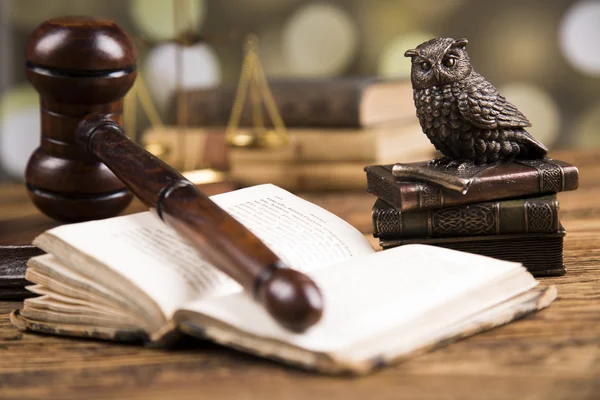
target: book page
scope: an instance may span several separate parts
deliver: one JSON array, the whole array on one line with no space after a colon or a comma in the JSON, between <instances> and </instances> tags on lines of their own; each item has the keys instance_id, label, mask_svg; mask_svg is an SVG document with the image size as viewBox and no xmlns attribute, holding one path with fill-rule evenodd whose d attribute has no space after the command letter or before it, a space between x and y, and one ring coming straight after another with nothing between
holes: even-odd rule
<instances>
[{"instance_id":1,"label":"book page","mask_svg":"<svg viewBox=\"0 0 600 400\"><path fill-rule=\"evenodd\" d=\"M106 282L106 286L120 286L122 291L129 285L135 285L154 300L168 319L179 306L195 299L241 291L239 285L209 264L190 246L151 212L77 224L67 225L52 229L45 235L52 235L73 248L104 265L128 282L125 286L120 282ZM291 267L305 271L310 271L357 256L374 252L366 238L348 223L325 210L273 185L262 185L215 196L211 198L252 231ZM61 258L54 252L62 263L86 275L86 270L66 256ZM52 248L44 248L44 240L38 240L38 245L52 254Z\"/></svg>"},{"instance_id":2,"label":"book page","mask_svg":"<svg viewBox=\"0 0 600 400\"><path fill-rule=\"evenodd\" d=\"M214 196L213 200L254 233L282 259L290 267L307 272L360 255L371 254L374 250L364 235L345 221L331 213L280 188L269 184L256 186L241 190L238 196L231 196L235 192Z\"/></svg>"},{"instance_id":3,"label":"book page","mask_svg":"<svg viewBox=\"0 0 600 400\"><path fill-rule=\"evenodd\" d=\"M359 351L378 342L377 338L398 327L407 327L402 333L407 342L458 322L467 317L515 296L535 286L537 282L521 265L485 257L431 246L417 245L408 245L345 261L329 268L309 273L324 294L324 313L321 321L304 334L295 334L282 328L269 316L265 310L244 293L198 301L186 306L186 310L206 316L244 332L263 338L268 338L289 343L313 351L335 352L339 350L355 348Z\"/></svg>"}]
</instances>

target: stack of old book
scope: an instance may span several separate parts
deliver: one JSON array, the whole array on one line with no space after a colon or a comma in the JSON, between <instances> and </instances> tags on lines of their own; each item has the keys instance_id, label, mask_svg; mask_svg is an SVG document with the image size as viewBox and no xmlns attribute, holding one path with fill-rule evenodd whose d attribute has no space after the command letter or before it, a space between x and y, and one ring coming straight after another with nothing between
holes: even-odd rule
<instances>
[{"instance_id":1,"label":"stack of old book","mask_svg":"<svg viewBox=\"0 0 600 400\"><path fill-rule=\"evenodd\" d=\"M399 178L393 172L394 165L374 165L366 167L368 191L378 197L372 211L374 236L380 239L380 245L385 249L410 244L428 244L522 263L535 276L557 276L567 272L563 263L563 240L566 232L559 219L559 203L556 193L576 189L578 185L578 171L575 166L558 160L546 159L542 160L518 160L513 162L469 168L462 171L429 166L426 162L397 165L396 170L410 171Z\"/></svg>"},{"instance_id":2,"label":"stack of old book","mask_svg":"<svg viewBox=\"0 0 600 400\"><path fill-rule=\"evenodd\" d=\"M399 159L413 161L433 156L433 149L426 137L420 134L421 129L414 114L411 83L406 80L388 80L369 78L346 78L342 79L292 79L270 80L269 85L279 113L287 129L289 137L288 144L274 149L234 148L229 151L229 168L232 178L243 186L272 183L289 190L335 190L364 189L363 165L395 162ZM187 106L186 129L170 129L171 135L165 135L155 129L146 134L146 142L173 140L175 135L186 135L186 148L190 155L171 153L165 157L167 161L177 165L177 157L193 157L201 152L207 158L206 150L198 151L205 136L224 130L229 120L236 93L235 87L224 86L219 88L185 91L184 96ZM251 130L254 123L251 103L246 101L240 120L240 130ZM266 117L265 126L271 122Z\"/></svg>"}]
</instances>

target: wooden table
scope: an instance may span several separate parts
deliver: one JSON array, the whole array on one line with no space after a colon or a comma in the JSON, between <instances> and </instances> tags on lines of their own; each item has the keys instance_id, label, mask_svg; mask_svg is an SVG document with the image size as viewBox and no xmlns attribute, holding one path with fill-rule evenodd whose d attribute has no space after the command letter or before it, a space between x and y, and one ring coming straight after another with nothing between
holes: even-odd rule
<instances>
[{"instance_id":1,"label":"wooden table","mask_svg":"<svg viewBox=\"0 0 600 400\"><path fill-rule=\"evenodd\" d=\"M509 325L487 332L362 378L346 379L319 376L239 353L208 343L190 340L171 352L88 340L77 340L19 332L9 323L8 312L21 306L21 302L0 302L0 399L54 398L105 398L168 399L185 398L368 399L592 399L600 396L600 153L557 153L555 157L576 163L581 171L580 190L560 195L562 221L568 232L565 251L567 276L543 279L543 283L557 285L560 297L549 309ZM368 236L370 232L370 209L374 199L366 193L339 193L335 194L312 194L304 196L346 219ZM21 187L0 186L0 221L16 217L49 225L50 221L40 217L28 202ZM3 231L0 236L18 239L20 233Z\"/></svg>"}]
</instances>

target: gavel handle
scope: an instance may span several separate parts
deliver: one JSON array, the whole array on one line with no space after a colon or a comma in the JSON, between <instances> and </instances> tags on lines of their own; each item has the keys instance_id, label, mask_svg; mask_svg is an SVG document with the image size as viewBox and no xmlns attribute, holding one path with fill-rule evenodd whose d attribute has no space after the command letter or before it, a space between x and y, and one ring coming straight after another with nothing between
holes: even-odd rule
<instances>
[{"instance_id":1,"label":"gavel handle","mask_svg":"<svg viewBox=\"0 0 600 400\"><path fill-rule=\"evenodd\" d=\"M102 117L90 116L79 124L76 134L77 142L100 159L145 205L156 210L159 217L193 245L208 261L239 283L254 296L281 325L296 332L301 332L313 325L321 318L323 305L321 293L313 281L298 271L288 269L278 257L251 232L201 192L189 181L173 168L129 139L118 124Z\"/></svg>"}]
</instances>

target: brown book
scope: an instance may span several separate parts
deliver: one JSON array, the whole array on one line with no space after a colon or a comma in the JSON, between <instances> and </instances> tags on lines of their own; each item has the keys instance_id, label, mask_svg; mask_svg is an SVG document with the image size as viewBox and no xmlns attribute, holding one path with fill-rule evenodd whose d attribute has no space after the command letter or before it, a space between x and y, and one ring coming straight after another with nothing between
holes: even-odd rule
<instances>
[{"instance_id":1,"label":"brown book","mask_svg":"<svg viewBox=\"0 0 600 400\"><path fill-rule=\"evenodd\" d=\"M31 297L33 294L24 288L30 283L25 279L26 263L29 258L37 255L44 254L41 250L31 245L25 245L21 246L0 246L0 300L18 300L27 297Z\"/></svg>"},{"instance_id":2,"label":"brown book","mask_svg":"<svg viewBox=\"0 0 600 400\"><path fill-rule=\"evenodd\" d=\"M44 253L30 243L34 237L44 231L59 224L37 213L32 215L30 211L20 212L15 208L9 219L0 220L0 300L19 300L26 297L31 297L31 293L26 290L25 286L29 284L25 278L26 263L29 258ZM13 201L18 202L27 200L15 194Z\"/></svg>"},{"instance_id":3,"label":"brown book","mask_svg":"<svg viewBox=\"0 0 600 400\"><path fill-rule=\"evenodd\" d=\"M415 118L411 83L407 80L391 80L362 78L315 79L292 79L270 80L269 85L280 114L287 127L316 127L357 128L371 126L376 124ZM222 126L228 123L235 97L236 86L224 86L216 88L186 91L184 95L187 102L187 119L184 123L189 126ZM240 122L241 126L253 126L250 101L246 103ZM174 122L176 113L173 108L171 121ZM178 102L171 102L175 107Z\"/></svg>"},{"instance_id":4,"label":"brown book","mask_svg":"<svg viewBox=\"0 0 600 400\"><path fill-rule=\"evenodd\" d=\"M322 191L365 190L365 185L363 168L364 162L320 162L316 163L260 163L232 164L230 171L232 180L244 187L267 183L273 184L288 190L297 192L310 191Z\"/></svg>"},{"instance_id":5,"label":"brown book","mask_svg":"<svg viewBox=\"0 0 600 400\"><path fill-rule=\"evenodd\" d=\"M231 164L239 165L260 163L341 162L385 163L400 161L407 162L420 160L434 155L434 149L422 131L419 124L417 120L402 124L381 125L376 127L361 129L297 128L288 129L288 143L276 148L232 148L227 150ZM173 165L183 165L190 160L208 160L215 159L214 153L219 153L219 149L208 147L213 142L217 142L215 136L219 135L223 141L225 136L225 128L184 128L173 126L151 128L146 131L143 138L145 144L166 150L162 156L163 160ZM251 134L250 128L241 128L240 132ZM222 149L227 149L223 142Z\"/></svg>"},{"instance_id":6,"label":"brown book","mask_svg":"<svg viewBox=\"0 0 600 400\"><path fill-rule=\"evenodd\" d=\"M18 328L53 334L120 341L140 341L157 346L175 340L182 333L263 357L325 373L362 374L508 322L548 306L557 296L556 288L540 288L537 281L521 265L465 253L417 245L376 252L364 235L343 220L321 208L272 185L262 185L211 197L215 202L233 215L286 261L288 265L308 273L326 295L324 302L325 317L305 333L299 334L285 330L236 283L217 270L158 218L149 212L77 224L64 225L41 234L34 243L48 253L28 261L27 279L34 284L27 288L40 296L24 300L23 308L11 314L11 320Z\"/></svg>"},{"instance_id":7,"label":"brown book","mask_svg":"<svg viewBox=\"0 0 600 400\"><path fill-rule=\"evenodd\" d=\"M521 263L536 277L549 276L557 276L565 274L566 270L563 261L563 243L566 232L561 225L559 232L553 233L523 234L445 238L412 238L380 239L381 248L387 249L410 244L424 244L496 258L502 260Z\"/></svg>"},{"instance_id":8,"label":"brown book","mask_svg":"<svg viewBox=\"0 0 600 400\"><path fill-rule=\"evenodd\" d=\"M372 217L374 236L384 238L396 238L453 237L487 235L531 233L548 233L559 232L560 226L558 214L559 204L556 194L530 198L480 203L429 210L410 212L399 211L380 199L376 200L372 210Z\"/></svg>"},{"instance_id":9,"label":"brown book","mask_svg":"<svg viewBox=\"0 0 600 400\"><path fill-rule=\"evenodd\" d=\"M401 211L436 209L457 205L468 204L504 199L515 198L574 190L578 187L578 170L574 165L558 160L547 159L543 160L518 160L511 162L474 167L464 171L460 171L449 169L442 169L443 173L456 176L470 180L469 190L464 194L458 191L448 189L436 184L413 180L395 178L392 173L392 165L374 165L365 167L367 178L367 190L379 198ZM427 162L410 164L425 169L441 169L434 167L428 166Z\"/></svg>"},{"instance_id":10,"label":"brown book","mask_svg":"<svg viewBox=\"0 0 600 400\"><path fill-rule=\"evenodd\" d=\"M434 155L434 148L423 133L417 120L402 124L386 124L375 127L359 129L288 128L289 144L273 149L264 149L236 148L230 150L230 158L232 165L242 165L252 163L278 162L284 163L327 162L344 162L381 163L417 161Z\"/></svg>"}]
</instances>

